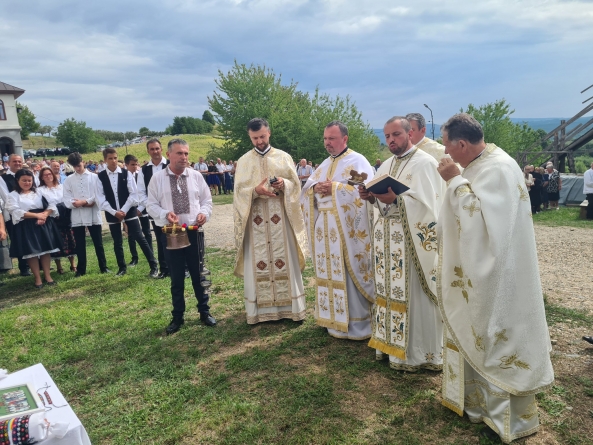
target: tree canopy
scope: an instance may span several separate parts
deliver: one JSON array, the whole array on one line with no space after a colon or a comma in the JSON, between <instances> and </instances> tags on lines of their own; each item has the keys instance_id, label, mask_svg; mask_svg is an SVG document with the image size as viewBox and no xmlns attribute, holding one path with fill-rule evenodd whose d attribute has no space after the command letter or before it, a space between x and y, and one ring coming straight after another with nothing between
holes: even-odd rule
<instances>
[{"instance_id":1,"label":"tree canopy","mask_svg":"<svg viewBox=\"0 0 593 445\"><path fill-rule=\"evenodd\" d=\"M86 126L86 122L80 121L76 121L73 117L60 123L55 134L57 142L72 149L81 153L95 152L97 146L104 143L104 139L91 128Z\"/></svg>"},{"instance_id":2,"label":"tree canopy","mask_svg":"<svg viewBox=\"0 0 593 445\"><path fill-rule=\"evenodd\" d=\"M213 126L216 123L213 115L209 110L205 110L202 116L202 120L206 122L211 123Z\"/></svg>"},{"instance_id":3,"label":"tree canopy","mask_svg":"<svg viewBox=\"0 0 593 445\"><path fill-rule=\"evenodd\" d=\"M266 119L270 123L271 133L271 144L289 153L295 160L303 158L319 163L328 156L323 144L323 130L328 123L334 120L339 120L349 127L349 146L374 162L380 142L368 124L364 123L361 114L348 96L344 98L338 96L334 98L320 92L318 88L311 94L297 90L297 83L292 80L287 84L282 84L282 76L263 66L259 66L240 64L236 62L228 73L219 72L219 78L215 80L217 88L208 100L211 110L216 114L217 128L226 139L222 148L212 148L211 154L236 159L251 149L252 145L245 126L252 118L259 117Z\"/></svg>"},{"instance_id":4,"label":"tree canopy","mask_svg":"<svg viewBox=\"0 0 593 445\"><path fill-rule=\"evenodd\" d=\"M21 139L26 140L28 139L29 134L39 132L40 124L36 121L36 117L31 110L27 106L20 103L16 100L16 108L21 110L18 115L19 126L21 127L20 135L21 133Z\"/></svg>"},{"instance_id":5,"label":"tree canopy","mask_svg":"<svg viewBox=\"0 0 593 445\"><path fill-rule=\"evenodd\" d=\"M165 132L172 135L179 134L203 134L212 132L213 126L211 123L203 121L202 119L191 117L182 117L176 116L173 121L172 125L166 128Z\"/></svg>"}]
</instances>

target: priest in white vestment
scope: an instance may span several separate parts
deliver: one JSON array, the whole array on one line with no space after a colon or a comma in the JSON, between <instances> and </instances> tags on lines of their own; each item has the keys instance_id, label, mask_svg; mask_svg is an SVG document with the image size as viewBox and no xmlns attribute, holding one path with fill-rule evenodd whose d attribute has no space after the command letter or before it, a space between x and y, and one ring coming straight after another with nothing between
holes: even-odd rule
<instances>
[{"instance_id":1,"label":"priest in white vestment","mask_svg":"<svg viewBox=\"0 0 593 445\"><path fill-rule=\"evenodd\" d=\"M444 159L439 163L439 172L448 185L438 222L439 260L437 279L437 295L445 325L445 356L442 395L443 404L462 416L465 410L472 422L485 422L506 443L538 431L539 424L535 394L553 385L554 375L549 355L551 347L544 309L529 196L521 169L509 155L495 145L484 143L481 125L469 114L462 113L454 116L441 127L446 151L454 160ZM453 161L457 162L464 168L463 175Z\"/></svg>"},{"instance_id":2,"label":"priest in white vestment","mask_svg":"<svg viewBox=\"0 0 593 445\"><path fill-rule=\"evenodd\" d=\"M406 115L406 119L410 122L412 129L411 141L416 147L430 155L438 161L445 157L445 147L432 139L426 137L426 121L422 114L418 113L410 113Z\"/></svg>"},{"instance_id":3,"label":"priest in white vestment","mask_svg":"<svg viewBox=\"0 0 593 445\"><path fill-rule=\"evenodd\" d=\"M356 340L368 339L371 334L370 310L374 297L374 285L370 260L371 241L367 213L367 203L361 199L357 188L347 183L352 171L366 174L369 181L373 175L373 169L365 157L348 148L348 128L338 120L328 123L324 131L324 144L330 156L317 168L304 185L301 194L301 204L309 241L310 251L316 274L315 305L315 317L317 324L327 328L330 335L335 337Z\"/></svg>"},{"instance_id":4,"label":"priest in white vestment","mask_svg":"<svg viewBox=\"0 0 593 445\"><path fill-rule=\"evenodd\" d=\"M360 186L361 197L372 203L371 227L376 299L372 314L372 337L368 345L376 350L378 359L382 359L384 354L389 354L390 366L394 369L414 372L421 368L438 371L442 370L443 334L443 324L436 298L437 218L446 187L437 171L437 160L412 144L410 123L403 117L395 116L384 125L386 141L393 156L382 163L376 175L388 174L410 188L398 196L391 190L384 194L372 194Z\"/></svg>"},{"instance_id":5,"label":"priest in white vestment","mask_svg":"<svg viewBox=\"0 0 593 445\"><path fill-rule=\"evenodd\" d=\"M299 203L300 183L291 157L286 153L270 146L269 139L271 134L268 121L256 117L248 123L248 133L255 147L239 159L234 179L235 183L234 207L235 243L237 251L234 272L236 276L244 278L244 296L248 324L287 318L297 322L305 318L306 308L305 293L301 273L305 266L306 236ZM270 184L271 178L277 178L276 182Z\"/></svg>"}]
</instances>

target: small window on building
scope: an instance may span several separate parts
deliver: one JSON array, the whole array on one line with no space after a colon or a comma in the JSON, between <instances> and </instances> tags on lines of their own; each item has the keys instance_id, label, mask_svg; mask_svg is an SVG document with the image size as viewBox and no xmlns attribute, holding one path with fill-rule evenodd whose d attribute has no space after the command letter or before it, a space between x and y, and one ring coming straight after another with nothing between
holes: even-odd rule
<instances>
[{"instance_id":1,"label":"small window on building","mask_svg":"<svg viewBox=\"0 0 593 445\"><path fill-rule=\"evenodd\" d=\"M6 120L6 115L3 102L4 101L0 100L0 120Z\"/></svg>"}]
</instances>

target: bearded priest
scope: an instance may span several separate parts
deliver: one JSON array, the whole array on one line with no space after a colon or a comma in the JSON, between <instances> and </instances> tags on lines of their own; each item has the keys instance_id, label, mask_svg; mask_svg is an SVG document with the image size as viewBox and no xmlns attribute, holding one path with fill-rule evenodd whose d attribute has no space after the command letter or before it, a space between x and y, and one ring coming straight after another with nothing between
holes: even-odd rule
<instances>
[{"instance_id":1,"label":"bearded priest","mask_svg":"<svg viewBox=\"0 0 593 445\"><path fill-rule=\"evenodd\" d=\"M436 235L438 214L444 194L445 186L437 171L437 161L430 155L414 146L411 140L412 131L410 123L406 118L397 116L388 120L384 127L386 141L393 156L382 163L376 175L388 174L410 188L398 196L389 188L386 194L372 194L361 186L359 190L361 197L372 204L372 250L374 258L376 301L373 307L372 334L369 346L376 349L376 357L379 361L388 353L391 368L413 372L422 368L437 371L442 370L443 324L436 298L436 278L437 240Z\"/></svg>"},{"instance_id":2,"label":"bearded priest","mask_svg":"<svg viewBox=\"0 0 593 445\"><path fill-rule=\"evenodd\" d=\"M442 391L443 404L461 416L466 412L473 423L484 422L506 443L538 431L539 425L535 394L553 385L554 375L549 355L551 347L545 315L529 196L521 169L511 157L496 145L484 143L482 126L471 116L462 112L450 118L441 128L446 152L453 158L440 160L438 171L448 185L439 217L439 258L437 294L445 326L445 362ZM462 175L454 161L464 168Z\"/></svg>"},{"instance_id":3,"label":"bearded priest","mask_svg":"<svg viewBox=\"0 0 593 445\"><path fill-rule=\"evenodd\" d=\"M235 242L237 250L234 275L244 278L244 296L248 324L285 319L301 322L305 317L306 307L304 287L301 273L305 266L306 235L299 205L300 182L291 157L285 152L270 146L271 131L266 119L254 118L247 124L247 130L254 147L239 159L235 175L235 192L233 201Z\"/></svg>"},{"instance_id":4,"label":"bearded priest","mask_svg":"<svg viewBox=\"0 0 593 445\"><path fill-rule=\"evenodd\" d=\"M348 148L348 128L341 121L331 121L324 130L324 145L330 156L311 175L303 187L300 200L309 240L310 251L316 273L315 308L315 317L317 324L327 328L330 335L334 337L355 340L367 339L371 336L370 317L370 308L374 298L374 286L370 261L371 244L366 202L361 199L357 188L347 183L353 170L370 180L374 171L365 157Z\"/></svg>"}]
</instances>

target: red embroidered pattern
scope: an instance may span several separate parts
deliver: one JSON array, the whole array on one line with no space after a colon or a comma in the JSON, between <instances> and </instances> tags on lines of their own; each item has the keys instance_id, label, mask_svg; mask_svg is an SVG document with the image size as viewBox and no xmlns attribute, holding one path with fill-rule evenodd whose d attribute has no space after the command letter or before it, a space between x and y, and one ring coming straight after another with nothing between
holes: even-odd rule
<instances>
[{"instance_id":1,"label":"red embroidered pattern","mask_svg":"<svg viewBox=\"0 0 593 445\"><path fill-rule=\"evenodd\" d=\"M278 224L278 222L282 219L276 214L274 214L271 219L271 220L274 224Z\"/></svg>"},{"instance_id":2,"label":"red embroidered pattern","mask_svg":"<svg viewBox=\"0 0 593 445\"><path fill-rule=\"evenodd\" d=\"M267 268L267 264L265 262L261 261L259 261L256 266L257 266L257 268L263 271L264 270Z\"/></svg>"},{"instance_id":3,"label":"red embroidered pattern","mask_svg":"<svg viewBox=\"0 0 593 445\"><path fill-rule=\"evenodd\" d=\"M278 269L282 269L285 265L286 263L281 259L277 259L279 260L276 260L275 264Z\"/></svg>"},{"instance_id":4,"label":"red embroidered pattern","mask_svg":"<svg viewBox=\"0 0 593 445\"><path fill-rule=\"evenodd\" d=\"M254 219L255 220L253 220L255 224L259 226L263 221L264 220L260 217L262 216L257 215Z\"/></svg>"}]
</instances>

